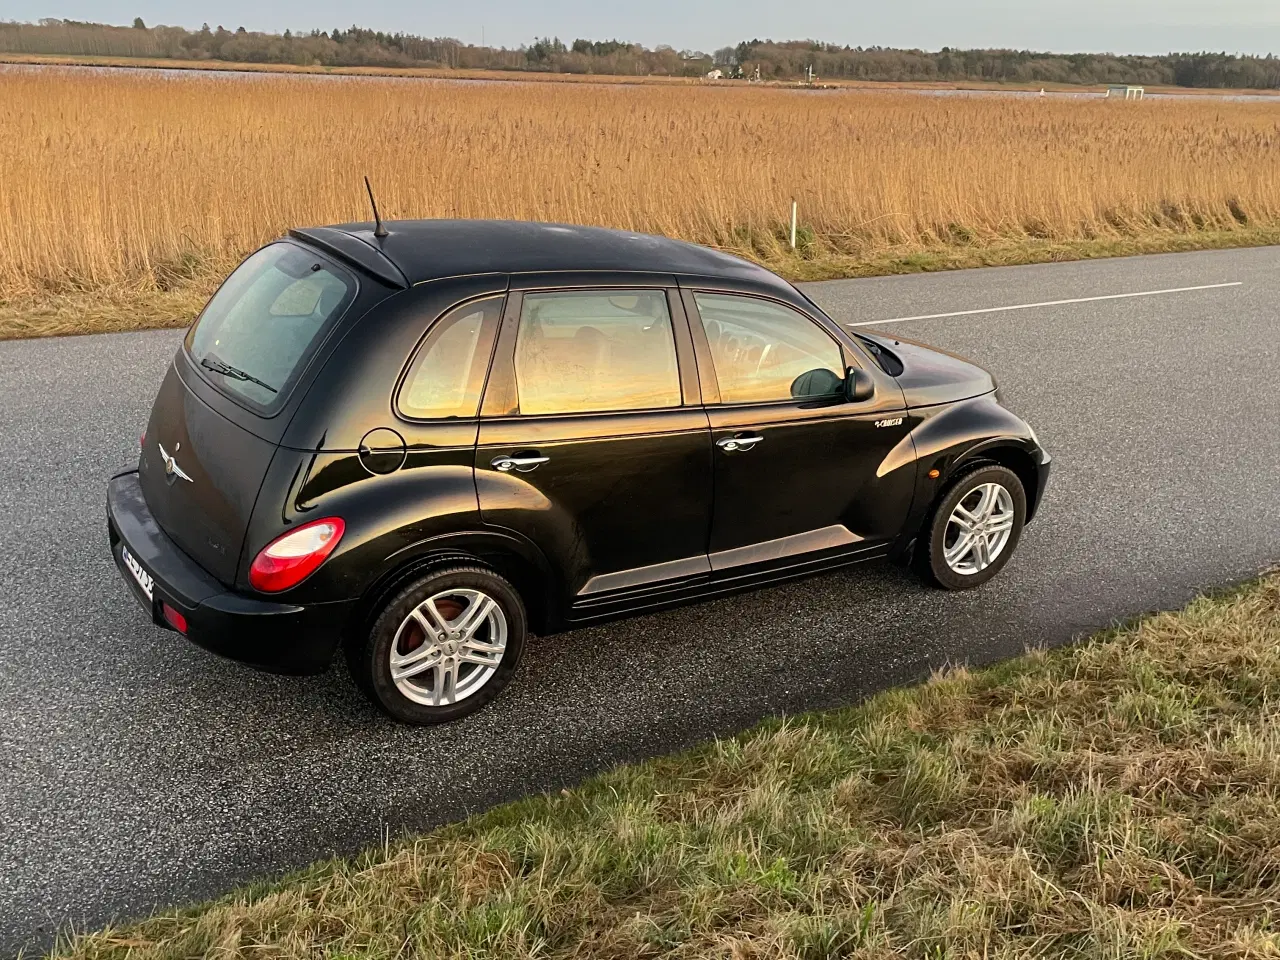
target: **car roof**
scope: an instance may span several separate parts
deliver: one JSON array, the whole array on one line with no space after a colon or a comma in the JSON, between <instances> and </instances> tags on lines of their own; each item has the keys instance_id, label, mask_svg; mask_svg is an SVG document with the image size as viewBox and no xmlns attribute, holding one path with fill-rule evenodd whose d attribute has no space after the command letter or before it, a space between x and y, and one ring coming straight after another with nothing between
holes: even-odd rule
<instances>
[{"instance_id":1,"label":"car roof","mask_svg":"<svg viewBox=\"0 0 1280 960\"><path fill-rule=\"evenodd\" d=\"M776 289L791 287L774 274L746 260L705 247L657 236L602 228L538 222L487 220L409 220L384 222L387 236L375 237L372 223L353 223L293 230L290 235L355 263L393 284L406 286L446 278L496 273L508 274L603 271L619 273L657 273L751 281Z\"/></svg>"}]
</instances>

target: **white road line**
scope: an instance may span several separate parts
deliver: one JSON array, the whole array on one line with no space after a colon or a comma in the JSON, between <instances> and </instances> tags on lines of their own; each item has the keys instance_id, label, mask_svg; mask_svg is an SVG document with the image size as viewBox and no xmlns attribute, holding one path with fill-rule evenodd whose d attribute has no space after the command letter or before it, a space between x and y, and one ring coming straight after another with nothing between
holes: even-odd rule
<instances>
[{"instance_id":1,"label":"white road line","mask_svg":"<svg viewBox=\"0 0 1280 960\"><path fill-rule=\"evenodd\" d=\"M1003 312L1103 301L1156 296L1242 286L1243 282L1226 283L1099 296L969 310L945 313L904 317L845 324L850 327L876 326L910 321L949 318Z\"/></svg>"}]
</instances>

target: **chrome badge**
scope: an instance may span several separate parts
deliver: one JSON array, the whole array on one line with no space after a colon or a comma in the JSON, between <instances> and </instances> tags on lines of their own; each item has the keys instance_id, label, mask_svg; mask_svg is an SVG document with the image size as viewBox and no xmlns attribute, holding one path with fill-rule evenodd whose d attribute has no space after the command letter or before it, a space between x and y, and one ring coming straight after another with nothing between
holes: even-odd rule
<instances>
[{"instance_id":1,"label":"chrome badge","mask_svg":"<svg viewBox=\"0 0 1280 960\"><path fill-rule=\"evenodd\" d=\"M188 482L193 482L191 477L184 472L178 465L176 459L176 453L182 448L179 442L175 447L175 456L169 455L161 444L157 444L158 449L164 464L166 478L171 482L177 477Z\"/></svg>"}]
</instances>

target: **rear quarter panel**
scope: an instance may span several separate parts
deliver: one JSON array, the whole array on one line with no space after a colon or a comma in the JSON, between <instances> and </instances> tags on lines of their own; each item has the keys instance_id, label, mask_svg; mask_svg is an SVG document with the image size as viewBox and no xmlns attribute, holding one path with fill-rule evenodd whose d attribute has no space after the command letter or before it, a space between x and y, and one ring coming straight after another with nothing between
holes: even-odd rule
<instances>
[{"instance_id":1,"label":"rear quarter panel","mask_svg":"<svg viewBox=\"0 0 1280 960\"><path fill-rule=\"evenodd\" d=\"M427 550L434 540L481 526L473 472L475 421L444 428L432 450L416 452L399 471L384 475L370 474L355 451L296 451L282 448L277 452L260 495L241 564L243 584L247 589L247 572L256 554L274 538L301 524L333 515L345 520L345 532L337 550L315 574L280 598L299 603L354 599L401 562Z\"/></svg>"},{"instance_id":2,"label":"rear quarter panel","mask_svg":"<svg viewBox=\"0 0 1280 960\"><path fill-rule=\"evenodd\" d=\"M478 418L415 422L398 417L393 402L402 372L431 324L454 305L473 298L505 293L507 278L493 276L422 284L386 300L348 331L312 382L268 471L245 542L239 581L247 589L251 561L265 545L300 524L330 516L341 516L347 526L338 549L312 577L279 597L294 602L353 599L397 565L448 541L454 533L481 528L473 469ZM376 429L382 438L397 435L404 441L404 464L392 473L373 474L358 455L362 439Z\"/></svg>"}]
</instances>

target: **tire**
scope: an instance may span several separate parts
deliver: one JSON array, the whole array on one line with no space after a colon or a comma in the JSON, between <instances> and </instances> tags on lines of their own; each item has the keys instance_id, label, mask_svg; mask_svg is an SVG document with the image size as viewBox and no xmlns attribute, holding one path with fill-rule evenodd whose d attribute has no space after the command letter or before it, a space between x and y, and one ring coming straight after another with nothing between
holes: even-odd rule
<instances>
[{"instance_id":1,"label":"tire","mask_svg":"<svg viewBox=\"0 0 1280 960\"><path fill-rule=\"evenodd\" d=\"M989 581L1004 568L1017 546L1026 517L1027 505L1025 490L1018 476L1011 469L990 464L967 471L951 484L930 517L916 551L917 566L925 581L939 588L956 591L975 588ZM986 509L990 502L987 518L975 517L980 530L986 531L979 540L970 535L972 545L966 550L962 547L963 525L970 522L956 510L962 503L969 515L975 515L975 509ZM988 491L991 495L991 501L983 499Z\"/></svg>"},{"instance_id":2,"label":"tire","mask_svg":"<svg viewBox=\"0 0 1280 960\"><path fill-rule=\"evenodd\" d=\"M516 670L525 645L528 621L524 603L510 583L486 567L451 566L431 571L395 594L382 608L363 642L352 646L348 653L352 674L369 698L396 720L418 726L461 719L485 706L503 690ZM393 650L403 676L393 676Z\"/></svg>"}]
</instances>

